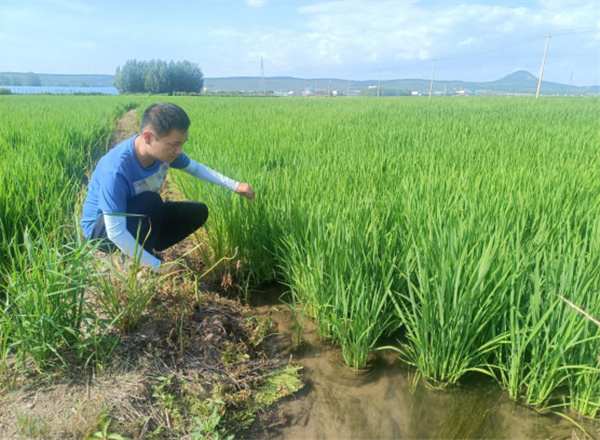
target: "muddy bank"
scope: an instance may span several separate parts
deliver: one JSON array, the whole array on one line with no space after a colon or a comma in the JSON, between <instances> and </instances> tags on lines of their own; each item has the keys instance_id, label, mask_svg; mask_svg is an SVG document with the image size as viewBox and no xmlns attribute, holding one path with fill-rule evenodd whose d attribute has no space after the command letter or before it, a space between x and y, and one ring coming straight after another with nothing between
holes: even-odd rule
<instances>
[{"instance_id":1,"label":"muddy bank","mask_svg":"<svg viewBox=\"0 0 600 440\"><path fill-rule=\"evenodd\" d=\"M576 420L586 429L589 437L570 422L556 414L540 414L533 409L512 400L490 379L484 376L472 377L457 387L439 391L428 389L412 369L401 363L394 352L382 351L373 356L367 371L357 372L345 366L339 349L326 342L319 341L316 325L304 319L304 343L298 348L295 343L294 321L287 307L277 303L276 298L284 292L282 288L255 297L253 310L266 315L274 322L274 329L277 335L270 340L270 351L281 356L290 356L303 367L302 373L306 386L291 398L286 398L272 413L259 416L250 430L242 433L242 438L305 439L551 439L600 439L600 421Z\"/></svg>"},{"instance_id":2,"label":"muddy bank","mask_svg":"<svg viewBox=\"0 0 600 440\"><path fill-rule=\"evenodd\" d=\"M109 421L110 432L132 439L185 439L226 436L248 426L258 411L263 411L276 400L297 391L302 385L295 367L285 358L269 355L264 342L270 331L269 322L254 316L248 308L219 295L215 288L196 283L185 274L167 281L159 288L141 320L131 331L124 334L114 331L115 348L109 360L101 364L74 363L39 372L21 372L13 386L7 389L0 384L0 439L84 439L100 429L103 420Z\"/></svg>"}]
</instances>

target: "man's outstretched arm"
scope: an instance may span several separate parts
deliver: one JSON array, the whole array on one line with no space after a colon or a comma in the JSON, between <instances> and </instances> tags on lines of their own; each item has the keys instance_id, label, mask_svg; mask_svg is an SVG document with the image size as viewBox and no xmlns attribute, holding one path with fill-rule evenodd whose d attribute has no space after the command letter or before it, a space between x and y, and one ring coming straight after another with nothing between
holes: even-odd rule
<instances>
[{"instance_id":1,"label":"man's outstretched arm","mask_svg":"<svg viewBox=\"0 0 600 440\"><path fill-rule=\"evenodd\" d=\"M191 159L189 159L189 164L183 168L181 170L199 179L224 187L252 201L255 199L255 190L247 183L241 183L227 177L210 168Z\"/></svg>"}]
</instances>

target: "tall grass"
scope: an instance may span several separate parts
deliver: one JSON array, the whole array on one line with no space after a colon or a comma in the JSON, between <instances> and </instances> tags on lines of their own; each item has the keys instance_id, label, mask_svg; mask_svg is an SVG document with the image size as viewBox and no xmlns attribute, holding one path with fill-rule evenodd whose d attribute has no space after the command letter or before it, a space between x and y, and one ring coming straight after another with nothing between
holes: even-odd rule
<instances>
[{"instance_id":1,"label":"tall grass","mask_svg":"<svg viewBox=\"0 0 600 440\"><path fill-rule=\"evenodd\" d=\"M98 337L99 323L88 306L85 293L92 281L91 261L94 248L81 239L77 224L78 206L92 163L106 149L115 119L134 104L130 98L108 97L0 96L0 106L3 110L0 120L0 295L0 373L14 376L20 368L31 364L39 370L58 361L66 364L72 357L99 361L105 348Z\"/></svg>"},{"instance_id":2,"label":"tall grass","mask_svg":"<svg viewBox=\"0 0 600 440\"><path fill-rule=\"evenodd\" d=\"M239 246L243 261L239 273L251 286L274 278L288 285L296 300L318 321L321 334L340 343L347 363L361 369L382 336L404 331L398 346L404 360L415 365L425 377L439 385L455 383L467 372L482 372L496 377L512 396L542 407L568 405L589 415L597 415L600 402L598 351L600 330L561 302L559 294L599 317L597 294L600 278L599 208L600 194L597 117L598 99L453 99L275 100L192 100L183 98L175 100L191 114L193 123L187 153L234 178L254 184L258 199L252 204L214 187L172 173L189 198L207 201L212 212L207 227L212 253L219 258Z\"/></svg>"},{"instance_id":3,"label":"tall grass","mask_svg":"<svg viewBox=\"0 0 600 440\"><path fill-rule=\"evenodd\" d=\"M38 370L57 360L66 365L65 349L71 351L76 357L93 356L100 347L94 345L101 342L96 339L84 340L83 336L88 337L96 332L98 323L89 307L85 294L90 282L89 265L93 248L81 240L67 241L60 247L55 246L42 232L38 235L25 229L22 245L12 247L9 254L11 275L5 286L6 295L0 315L7 346L14 350L16 365L24 365L31 360Z\"/></svg>"}]
</instances>

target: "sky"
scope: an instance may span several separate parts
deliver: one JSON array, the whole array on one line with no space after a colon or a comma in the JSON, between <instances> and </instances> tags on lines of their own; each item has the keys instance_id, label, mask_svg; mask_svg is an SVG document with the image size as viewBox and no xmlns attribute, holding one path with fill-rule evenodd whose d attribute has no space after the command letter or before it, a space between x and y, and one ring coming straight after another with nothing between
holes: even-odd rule
<instances>
[{"instance_id":1,"label":"sky","mask_svg":"<svg viewBox=\"0 0 600 440\"><path fill-rule=\"evenodd\" d=\"M491 1L483 0L444 1L410 0L341 0L319 1L267 0L143 0L67 0L63 1L0 0L0 72L25 72L67 74L112 74L129 60L191 61L199 66L206 78L244 76L291 76L301 78L334 78L351 80L416 78L425 79L475 81L494 81L520 69L539 77L546 44L548 43L543 80L572 85L600 85L600 0Z\"/></svg>"}]
</instances>

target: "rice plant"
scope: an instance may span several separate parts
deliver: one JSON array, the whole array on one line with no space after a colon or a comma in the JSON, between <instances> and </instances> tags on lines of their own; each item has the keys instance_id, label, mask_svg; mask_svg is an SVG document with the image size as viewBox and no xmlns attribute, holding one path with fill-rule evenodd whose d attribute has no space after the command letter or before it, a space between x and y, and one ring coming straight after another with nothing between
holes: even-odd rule
<instances>
[{"instance_id":1,"label":"rice plant","mask_svg":"<svg viewBox=\"0 0 600 440\"><path fill-rule=\"evenodd\" d=\"M251 182L258 192L253 205L181 174L173 176L188 198L203 200L212 208L207 230L212 251L217 257L239 246L242 262L239 274L250 286L275 279L289 286L294 297L318 323L321 335L339 342L347 362L360 369L380 338L403 332L397 347L404 360L415 365L425 378L440 386L458 382L468 371L494 375L513 397L541 407L568 406L596 415L598 388L591 392L585 387L597 387L599 332L561 302L559 294L589 308L595 317L599 314L593 293L600 284L598 215L600 203L597 115L598 99L484 99L423 101L418 99L308 100L202 100L200 105L183 97L176 101L190 112L193 122L187 153L204 163L236 179Z\"/></svg>"},{"instance_id":2,"label":"rice plant","mask_svg":"<svg viewBox=\"0 0 600 440\"><path fill-rule=\"evenodd\" d=\"M93 279L91 274L93 246L83 240L78 230L76 206L86 179L86 173L96 158L106 149L115 118L132 106L132 100L120 98L7 96L0 99L3 112L0 121L0 240L0 326L1 374L12 376L31 363L37 370L56 363L68 364L72 358L100 362L111 348L105 345L105 331L87 305L85 293Z\"/></svg>"}]
</instances>

